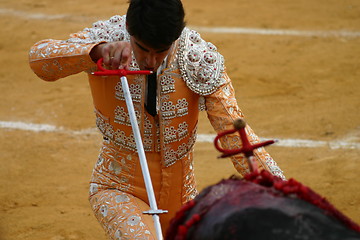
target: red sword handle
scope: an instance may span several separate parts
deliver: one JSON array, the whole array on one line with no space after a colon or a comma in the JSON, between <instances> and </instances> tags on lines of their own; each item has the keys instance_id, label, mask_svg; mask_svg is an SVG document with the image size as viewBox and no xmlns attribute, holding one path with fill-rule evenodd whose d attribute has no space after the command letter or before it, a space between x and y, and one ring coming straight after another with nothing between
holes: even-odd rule
<instances>
[{"instance_id":1,"label":"red sword handle","mask_svg":"<svg viewBox=\"0 0 360 240\"><path fill-rule=\"evenodd\" d=\"M223 153L220 157L223 158L232 156L237 154L242 153L245 155L248 160L249 166L250 166L250 170L253 171L257 169L257 168L254 163L249 159L254 156L254 150L258 148L262 147L275 143L275 141L274 140L270 140L254 144L250 143L247 137L246 130L245 132L246 122L242 119L238 119L234 121L234 129L228 130L220 133L215 137L214 142L215 148L219 151ZM242 144L242 147L238 149L224 149L219 146L219 142L220 138L226 135L231 134L236 132L239 132Z\"/></svg>"},{"instance_id":2,"label":"red sword handle","mask_svg":"<svg viewBox=\"0 0 360 240\"><path fill-rule=\"evenodd\" d=\"M97 66L99 70L99 71L94 72L91 74L98 76L108 76L113 75L122 77L123 76L139 74L142 75L148 75L154 73L151 71L145 70L135 71L131 71L124 69L119 69L113 70L105 69L103 66L103 58L100 58L97 62Z\"/></svg>"}]
</instances>

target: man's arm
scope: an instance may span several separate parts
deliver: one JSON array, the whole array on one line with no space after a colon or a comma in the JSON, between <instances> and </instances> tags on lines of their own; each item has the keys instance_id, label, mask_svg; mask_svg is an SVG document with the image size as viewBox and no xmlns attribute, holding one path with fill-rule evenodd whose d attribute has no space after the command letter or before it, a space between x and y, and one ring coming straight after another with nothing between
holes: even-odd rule
<instances>
[{"instance_id":1,"label":"man's arm","mask_svg":"<svg viewBox=\"0 0 360 240\"><path fill-rule=\"evenodd\" d=\"M69 40L57 40L49 39L43 40L37 43L30 49L29 56L29 62L30 66L36 75L37 75L42 79L46 81L54 81L61 78L84 71L90 70L95 64L89 55L93 47L97 46L97 43L86 43L86 38L87 36L85 32L81 32L72 36ZM74 39L80 39L78 41L74 41ZM83 40L83 42L79 41Z\"/></svg>"},{"instance_id":2,"label":"man's arm","mask_svg":"<svg viewBox=\"0 0 360 240\"><path fill-rule=\"evenodd\" d=\"M65 40L57 40L49 39L38 42L32 47L29 53L29 58L30 66L35 73L41 78L47 81L54 81L61 78L84 71L90 72L96 69L96 63L99 58L104 58L104 64L110 68L116 69L119 68L125 68L131 61L131 48L129 42L129 36L125 28L125 16L114 16L106 21L99 21L93 24L92 28L86 28L82 31L71 35L69 39Z\"/></svg>"},{"instance_id":3,"label":"man's arm","mask_svg":"<svg viewBox=\"0 0 360 240\"><path fill-rule=\"evenodd\" d=\"M237 104L233 87L229 78L225 72L223 76L227 83L222 86L214 93L205 97L205 101L208 117L212 125L217 132L232 129L233 127L234 120L240 118L244 118L244 116ZM254 153L260 169L266 169L275 175L285 179L285 178L282 172L270 155L266 152L264 148L259 148ZM241 141L238 134L232 134L234 135L224 137L220 139L223 148L231 149L240 148L241 146ZM244 175L249 172L249 167L245 158L242 154L240 154L231 158L235 168L240 174ZM253 144L259 142L259 138L247 124L246 129L249 141Z\"/></svg>"}]
</instances>

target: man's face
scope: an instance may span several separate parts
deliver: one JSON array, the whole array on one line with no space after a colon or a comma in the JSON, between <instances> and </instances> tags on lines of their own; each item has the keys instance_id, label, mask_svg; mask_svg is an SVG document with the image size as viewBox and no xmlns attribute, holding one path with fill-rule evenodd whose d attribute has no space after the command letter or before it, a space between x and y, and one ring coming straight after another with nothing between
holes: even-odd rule
<instances>
[{"instance_id":1,"label":"man's face","mask_svg":"<svg viewBox=\"0 0 360 240\"><path fill-rule=\"evenodd\" d=\"M148 46L139 40L132 36L130 36L130 43L135 56L137 62L141 70L147 70L156 71L162 63L165 58L168 54L172 46L172 45L164 48L162 49L154 49Z\"/></svg>"}]
</instances>

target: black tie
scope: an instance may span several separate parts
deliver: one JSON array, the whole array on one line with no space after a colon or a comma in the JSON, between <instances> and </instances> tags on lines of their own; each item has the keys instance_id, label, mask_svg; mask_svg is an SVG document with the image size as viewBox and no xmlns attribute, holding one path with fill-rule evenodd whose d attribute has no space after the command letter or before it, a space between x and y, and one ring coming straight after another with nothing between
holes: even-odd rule
<instances>
[{"instance_id":1,"label":"black tie","mask_svg":"<svg viewBox=\"0 0 360 240\"><path fill-rule=\"evenodd\" d=\"M154 74L152 74L148 75L147 80L147 103L145 106L146 109L150 115L155 116L157 113L156 109L156 105L157 89L156 91L157 85L157 77L155 72Z\"/></svg>"}]
</instances>

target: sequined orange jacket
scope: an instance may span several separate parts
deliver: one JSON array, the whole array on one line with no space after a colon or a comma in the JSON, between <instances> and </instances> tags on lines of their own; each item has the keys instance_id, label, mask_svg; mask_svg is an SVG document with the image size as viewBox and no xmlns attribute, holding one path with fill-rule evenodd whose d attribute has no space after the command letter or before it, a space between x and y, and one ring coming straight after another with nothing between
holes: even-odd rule
<instances>
[{"instance_id":1,"label":"sequined orange jacket","mask_svg":"<svg viewBox=\"0 0 360 240\"><path fill-rule=\"evenodd\" d=\"M128 76L128 80L136 114L141 132L145 151L160 151L162 155L163 167L170 166L191 151L196 140L197 132L198 115L200 110L206 110L211 124L217 132L231 128L235 119L244 117L237 104L235 93L230 80L225 71L223 58L214 45L203 40L198 33L186 27L166 59L165 65L158 77L158 118L151 119L145 114L144 106L145 78L139 75ZM129 41L129 36L125 27L125 16L114 16L108 20L95 22L92 27L71 35L67 40L55 40L49 39L38 42L31 48L29 56L31 69L41 78L47 81L54 81L61 78L84 71L88 73L96 115L96 124L102 134L124 148L135 151L136 147L124 98L118 77L101 77L90 74L98 69L89 55L92 48L101 42L122 41ZM255 154L262 168L268 169L275 175L283 177L282 172L276 163L264 149L258 149ZM243 175L248 171L248 166L242 155L232 157L232 162L239 173ZM241 146L239 137L235 135L222 139L222 146L228 148L237 148ZM251 142L260 141L248 125L247 130ZM134 57L130 65L130 70L138 70L138 66Z\"/></svg>"}]
</instances>

